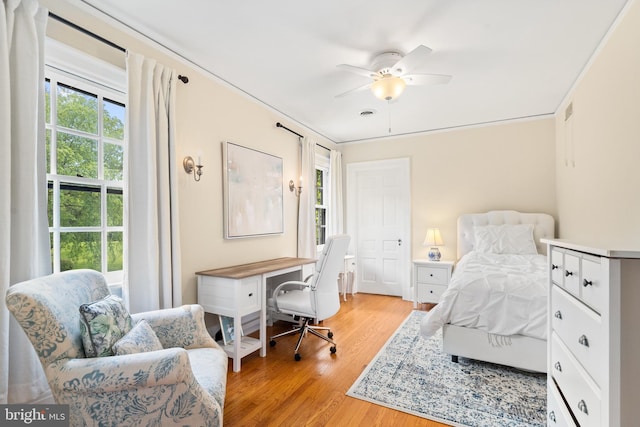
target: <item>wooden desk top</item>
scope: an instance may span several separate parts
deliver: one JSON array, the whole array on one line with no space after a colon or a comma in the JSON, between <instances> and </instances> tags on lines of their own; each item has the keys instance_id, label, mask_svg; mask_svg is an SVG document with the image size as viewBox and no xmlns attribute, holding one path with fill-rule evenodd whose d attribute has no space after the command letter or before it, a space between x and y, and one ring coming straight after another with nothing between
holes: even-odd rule
<instances>
[{"instance_id":1,"label":"wooden desk top","mask_svg":"<svg viewBox=\"0 0 640 427\"><path fill-rule=\"evenodd\" d=\"M315 263L315 259L306 258L284 257L275 259L251 263L203 271L196 272L197 275L201 275L236 279L240 279L252 276L259 275L270 272L308 264Z\"/></svg>"}]
</instances>

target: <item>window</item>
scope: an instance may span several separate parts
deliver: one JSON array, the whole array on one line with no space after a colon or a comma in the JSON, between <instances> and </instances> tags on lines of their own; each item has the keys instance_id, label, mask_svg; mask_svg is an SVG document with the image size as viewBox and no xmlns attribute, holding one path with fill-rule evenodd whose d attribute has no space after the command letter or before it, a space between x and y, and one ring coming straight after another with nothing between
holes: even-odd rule
<instances>
[{"instance_id":1,"label":"window","mask_svg":"<svg viewBox=\"0 0 640 427\"><path fill-rule=\"evenodd\" d=\"M328 154L325 149L320 149L316 151L316 162L315 166L316 174L316 180L315 184L316 188L315 218L316 232L316 243L318 254L322 251L327 237L330 206L330 177L329 172L330 166L330 162Z\"/></svg>"},{"instance_id":2,"label":"window","mask_svg":"<svg viewBox=\"0 0 640 427\"><path fill-rule=\"evenodd\" d=\"M323 246L326 240L328 197L328 170L324 168L316 168L316 198L315 213L316 235L316 246Z\"/></svg>"},{"instance_id":3,"label":"window","mask_svg":"<svg viewBox=\"0 0 640 427\"><path fill-rule=\"evenodd\" d=\"M123 211L124 199L123 192L125 137L125 94L98 82L78 75L75 69L73 74L60 70L61 66L51 67L48 62L45 72L46 134L48 197L48 213L53 272L73 269L88 268L103 272L110 284L121 283L123 276L123 252L124 242Z\"/></svg>"}]
</instances>

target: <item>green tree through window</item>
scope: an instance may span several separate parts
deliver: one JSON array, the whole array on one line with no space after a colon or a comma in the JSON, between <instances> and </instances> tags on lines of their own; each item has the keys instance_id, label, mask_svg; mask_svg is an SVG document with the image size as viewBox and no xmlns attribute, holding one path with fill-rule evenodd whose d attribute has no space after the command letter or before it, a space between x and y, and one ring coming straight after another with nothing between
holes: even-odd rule
<instances>
[{"instance_id":1,"label":"green tree through window","mask_svg":"<svg viewBox=\"0 0 640 427\"><path fill-rule=\"evenodd\" d=\"M105 273L121 271L123 266L123 163L125 130L124 126L125 108L121 95L98 85L47 69L47 77L45 81L47 148L48 209L52 254L53 271L61 271L80 268L91 268Z\"/></svg>"}]
</instances>

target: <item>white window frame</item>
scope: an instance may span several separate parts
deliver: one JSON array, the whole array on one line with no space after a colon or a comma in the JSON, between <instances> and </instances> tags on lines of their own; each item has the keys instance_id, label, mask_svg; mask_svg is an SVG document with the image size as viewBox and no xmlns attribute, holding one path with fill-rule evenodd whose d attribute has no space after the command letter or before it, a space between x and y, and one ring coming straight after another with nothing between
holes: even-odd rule
<instances>
[{"instance_id":1,"label":"white window frame","mask_svg":"<svg viewBox=\"0 0 640 427\"><path fill-rule=\"evenodd\" d=\"M50 162L52 170L47 173L47 182L53 183L53 222L48 231L53 234L53 248L52 259L54 272L60 272L60 232L99 232L101 236L101 270L111 288L117 292L124 279L123 270L109 272L107 266L107 237L109 232L123 232L123 249L126 244L127 238L124 225L124 213L122 226L107 226L107 189L118 189L126 197L124 178L126 159L127 131L122 141L105 137L101 134L103 113L103 98L126 105L126 71L47 37L45 53L45 78L49 80L51 85L51 117L45 127L50 134ZM98 136L80 131L56 126L56 94L55 86L58 82L98 96ZM56 134L59 128L66 133L82 137L87 137L98 140L98 179L60 175L56 174ZM82 227L60 227L60 184L75 184L100 188L101 202L100 226ZM124 147L123 181L104 180L103 171L103 149L106 142Z\"/></svg>"},{"instance_id":2,"label":"white window frame","mask_svg":"<svg viewBox=\"0 0 640 427\"><path fill-rule=\"evenodd\" d=\"M328 235L327 227L331 208L330 203L331 198L330 171L330 162L329 157L316 153L315 171L320 170L323 172L323 204L321 205L315 204L314 209L314 219L315 217L315 209L321 208L325 210L325 242ZM324 243L317 245L317 253L321 253L324 247ZM317 201L317 195L314 193L314 201ZM317 234L313 236L317 239ZM317 188L314 187L317 193ZM317 230L317 223L316 228Z\"/></svg>"}]
</instances>

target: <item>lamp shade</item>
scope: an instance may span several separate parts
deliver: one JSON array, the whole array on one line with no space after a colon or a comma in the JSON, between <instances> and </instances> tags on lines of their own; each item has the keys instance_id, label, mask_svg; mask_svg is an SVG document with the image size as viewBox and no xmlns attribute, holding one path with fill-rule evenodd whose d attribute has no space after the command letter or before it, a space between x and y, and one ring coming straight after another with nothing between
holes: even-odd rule
<instances>
[{"instance_id":1,"label":"lamp shade","mask_svg":"<svg viewBox=\"0 0 640 427\"><path fill-rule=\"evenodd\" d=\"M444 245L442 237L439 228L428 228L423 245L426 246L442 246Z\"/></svg>"},{"instance_id":2,"label":"lamp shade","mask_svg":"<svg viewBox=\"0 0 640 427\"><path fill-rule=\"evenodd\" d=\"M406 82L402 78L394 76L390 74L385 74L382 78L374 82L371 87L373 93L377 98L388 101L401 95L406 86Z\"/></svg>"}]
</instances>

